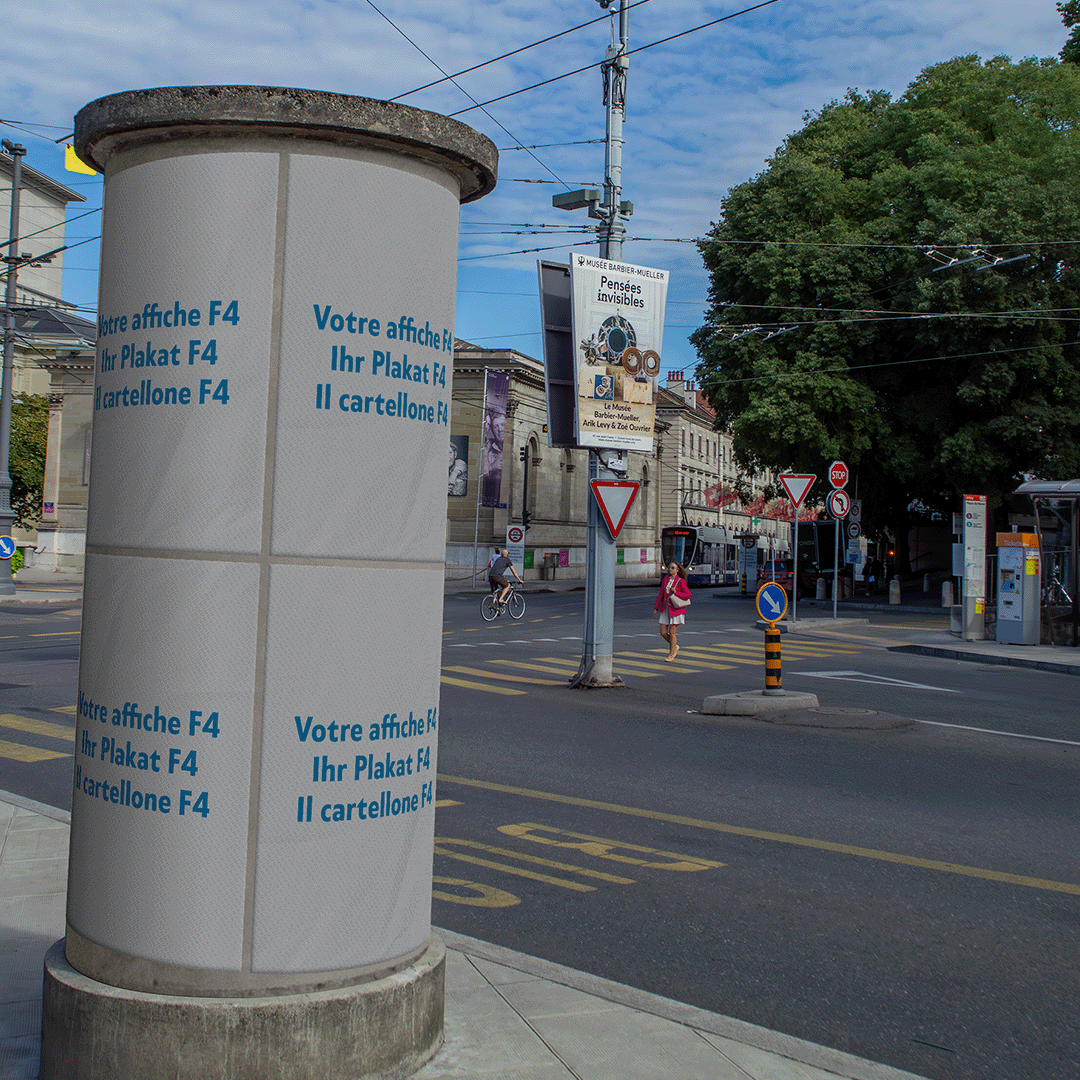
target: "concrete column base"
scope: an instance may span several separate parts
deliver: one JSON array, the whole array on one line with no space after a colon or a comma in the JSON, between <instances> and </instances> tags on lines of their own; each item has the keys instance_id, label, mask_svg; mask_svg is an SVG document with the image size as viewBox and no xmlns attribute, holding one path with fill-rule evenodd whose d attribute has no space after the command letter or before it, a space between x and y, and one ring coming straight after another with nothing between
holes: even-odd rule
<instances>
[{"instance_id":1,"label":"concrete column base","mask_svg":"<svg viewBox=\"0 0 1080 1080\"><path fill-rule=\"evenodd\" d=\"M112 987L83 976L66 962L63 939L53 945L45 957L40 1080L279 1080L399 1080L417 1071L441 1046L443 1034L446 950L434 934L426 952L414 965L384 978L338 990L260 998L203 998L141 993Z\"/></svg>"}]
</instances>

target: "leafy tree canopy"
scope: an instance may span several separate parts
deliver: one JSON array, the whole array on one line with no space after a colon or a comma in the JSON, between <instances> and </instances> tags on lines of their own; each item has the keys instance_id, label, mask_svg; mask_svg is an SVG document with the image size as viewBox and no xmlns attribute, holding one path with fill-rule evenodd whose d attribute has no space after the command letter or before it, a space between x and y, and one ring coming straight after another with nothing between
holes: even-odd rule
<instances>
[{"instance_id":1,"label":"leafy tree canopy","mask_svg":"<svg viewBox=\"0 0 1080 1080\"><path fill-rule=\"evenodd\" d=\"M1064 62L1080 64L1080 0L1066 0L1057 4L1057 9L1062 16L1062 20L1065 26L1073 30L1059 55Z\"/></svg>"},{"instance_id":2,"label":"leafy tree canopy","mask_svg":"<svg viewBox=\"0 0 1080 1080\"><path fill-rule=\"evenodd\" d=\"M41 516L49 416L49 405L47 396L25 394L14 397L12 404L9 472L12 482L10 498L17 526L32 529Z\"/></svg>"},{"instance_id":3,"label":"leafy tree canopy","mask_svg":"<svg viewBox=\"0 0 1080 1080\"><path fill-rule=\"evenodd\" d=\"M1002 497L1028 472L1051 478L1080 476L1080 252L1080 66L1045 59L1020 62L965 56L930 67L895 102L885 92L851 93L815 114L779 149L760 176L731 190L701 252L711 276L708 322L692 336L700 357L697 373L722 425L730 426L742 464L824 474L830 460L843 458L857 475L867 524L900 523L913 500L948 512L964 491Z\"/></svg>"}]
</instances>

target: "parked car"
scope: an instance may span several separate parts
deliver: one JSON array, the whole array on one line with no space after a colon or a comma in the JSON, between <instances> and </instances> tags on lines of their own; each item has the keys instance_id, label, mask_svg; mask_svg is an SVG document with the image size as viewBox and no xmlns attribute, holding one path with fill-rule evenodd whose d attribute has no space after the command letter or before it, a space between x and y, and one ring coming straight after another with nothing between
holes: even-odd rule
<instances>
[{"instance_id":1,"label":"parked car","mask_svg":"<svg viewBox=\"0 0 1080 1080\"><path fill-rule=\"evenodd\" d=\"M773 559L759 566L756 588L768 582L775 582L781 585L790 597L792 593L792 582L793 578L792 561L788 559ZM816 584L820 572L816 564L808 560L803 560L799 567L799 579L798 598L815 596Z\"/></svg>"}]
</instances>

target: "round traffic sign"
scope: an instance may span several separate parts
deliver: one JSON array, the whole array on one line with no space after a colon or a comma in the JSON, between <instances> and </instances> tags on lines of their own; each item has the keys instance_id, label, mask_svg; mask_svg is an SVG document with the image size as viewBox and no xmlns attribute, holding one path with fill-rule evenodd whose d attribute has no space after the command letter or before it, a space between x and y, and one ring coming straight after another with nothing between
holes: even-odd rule
<instances>
[{"instance_id":1,"label":"round traffic sign","mask_svg":"<svg viewBox=\"0 0 1080 1080\"><path fill-rule=\"evenodd\" d=\"M849 521L846 527L847 536L851 539L858 539L861 534L861 526L859 522L855 521Z\"/></svg>"},{"instance_id":2,"label":"round traffic sign","mask_svg":"<svg viewBox=\"0 0 1080 1080\"><path fill-rule=\"evenodd\" d=\"M842 518L846 516L850 507L851 500L845 490L837 488L831 492L828 501L829 511L836 518Z\"/></svg>"},{"instance_id":3,"label":"round traffic sign","mask_svg":"<svg viewBox=\"0 0 1080 1080\"><path fill-rule=\"evenodd\" d=\"M830 464L829 473L829 479L831 486L835 489L841 489L845 487L848 481L849 475L848 467L845 462L838 460Z\"/></svg>"},{"instance_id":4,"label":"round traffic sign","mask_svg":"<svg viewBox=\"0 0 1080 1080\"><path fill-rule=\"evenodd\" d=\"M861 509L862 507L861 500L852 500L849 509L848 516L851 521L857 522L861 521Z\"/></svg>"},{"instance_id":5,"label":"round traffic sign","mask_svg":"<svg viewBox=\"0 0 1080 1080\"><path fill-rule=\"evenodd\" d=\"M523 528L519 526L509 526L507 533L508 542L515 545L524 542L525 534Z\"/></svg>"},{"instance_id":6,"label":"round traffic sign","mask_svg":"<svg viewBox=\"0 0 1080 1080\"><path fill-rule=\"evenodd\" d=\"M16 550L16 544L13 538L9 535L0 535L0 559L11 559Z\"/></svg>"},{"instance_id":7,"label":"round traffic sign","mask_svg":"<svg viewBox=\"0 0 1080 1080\"><path fill-rule=\"evenodd\" d=\"M758 589L756 597L756 605L759 616L764 621L772 623L781 620L786 612L788 604L788 599L786 591L778 582L767 582Z\"/></svg>"}]
</instances>

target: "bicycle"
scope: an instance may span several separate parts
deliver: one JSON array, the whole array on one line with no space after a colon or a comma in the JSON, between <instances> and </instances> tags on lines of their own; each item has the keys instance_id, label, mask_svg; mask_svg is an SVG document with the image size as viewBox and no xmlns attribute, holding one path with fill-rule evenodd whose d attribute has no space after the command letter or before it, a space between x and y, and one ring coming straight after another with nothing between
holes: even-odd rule
<instances>
[{"instance_id":1,"label":"bicycle","mask_svg":"<svg viewBox=\"0 0 1080 1080\"><path fill-rule=\"evenodd\" d=\"M505 602L499 603L496 593L502 589L497 586L486 596L482 599L480 607L482 618L487 622L491 622L500 616L505 609L513 620L519 620L523 617L525 610L525 598L511 582L511 590Z\"/></svg>"}]
</instances>

